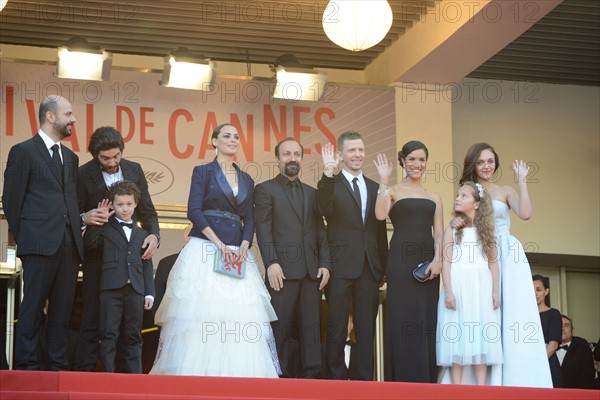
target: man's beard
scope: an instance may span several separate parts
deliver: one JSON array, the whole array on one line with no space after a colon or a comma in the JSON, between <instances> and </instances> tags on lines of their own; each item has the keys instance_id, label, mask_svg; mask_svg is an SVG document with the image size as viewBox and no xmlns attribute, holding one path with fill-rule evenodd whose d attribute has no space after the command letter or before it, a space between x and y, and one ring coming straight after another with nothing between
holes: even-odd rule
<instances>
[{"instance_id":1,"label":"man's beard","mask_svg":"<svg viewBox=\"0 0 600 400\"><path fill-rule=\"evenodd\" d=\"M290 162L286 164L285 165L284 172L286 176L291 177L297 176L299 174L300 168L300 167L299 163L295 162Z\"/></svg>"},{"instance_id":2,"label":"man's beard","mask_svg":"<svg viewBox=\"0 0 600 400\"><path fill-rule=\"evenodd\" d=\"M72 134L72 124L68 123L57 128L56 131L59 133L62 138L70 137ZM71 129L68 128L71 127Z\"/></svg>"}]
</instances>

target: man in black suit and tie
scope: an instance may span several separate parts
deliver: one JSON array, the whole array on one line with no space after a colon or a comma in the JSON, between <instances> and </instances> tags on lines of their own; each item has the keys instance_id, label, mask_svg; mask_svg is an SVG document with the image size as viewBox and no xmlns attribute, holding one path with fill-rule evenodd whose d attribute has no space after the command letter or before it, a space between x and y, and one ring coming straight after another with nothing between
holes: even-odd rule
<instances>
[{"instance_id":1,"label":"man in black suit and tie","mask_svg":"<svg viewBox=\"0 0 600 400\"><path fill-rule=\"evenodd\" d=\"M39 369L40 365L37 356L38 336L44 302L49 301L47 321L48 370L67 370L69 366L66 356L69 321L75 295L78 267L83 255L83 246L76 189L77 179L78 157L59 141L70 136L75 119L70 102L65 98L57 96L47 96L42 102L39 109L40 130L32 138L12 147L9 153L4 178L4 185L2 197L4 212L17 244L17 254L23 263L24 297L19 309L19 319L15 335L16 369Z\"/></svg>"},{"instance_id":2,"label":"man in black suit and tie","mask_svg":"<svg viewBox=\"0 0 600 400\"><path fill-rule=\"evenodd\" d=\"M562 331L562 341L556 353L560 363L563 377L564 388L595 389L595 373L593 356L591 348L586 340L572 335L574 329L571 318L563 314L562 319L563 326Z\"/></svg>"},{"instance_id":3,"label":"man in black suit and tie","mask_svg":"<svg viewBox=\"0 0 600 400\"><path fill-rule=\"evenodd\" d=\"M323 218L317 213L315 201L315 189L301 182L299 176L304 150L300 143L291 138L286 138L275 146L275 154L280 172L276 177L260 184L255 187L254 196L255 209L254 214L258 243L266 270L267 287L271 296L271 302L278 318L272 325L278 354L283 377L315 378L321 371L320 311L321 291L328 283L330 262ZM295 356L292 341L292 336L300 336L300 357L301 371L297 372L295 366Z\"/></svg>"},{"instance_id":4,"label":"man in black suit and tie","mask_svg":"<svg viewBox=\"0 0 600 400\"><path fill-rule=\"evenodd\" d=\"M375 323L378 307L378 289L384 278L384 267L387 262L388 243L385 221L378 221L375 216L374 208L379 184L363 176L362 169L365 156L365 146L360 134L353 131L342 133L337 142L338 149L335 155L333 145L329 143L323 146L322 154L324 165L324 174L318 184L317 195L318 210L325 216L327 223L327 233L332 260L332 273L326 296L329 305L327 327L327 345L326 354L331 377L337 379L372 380L374 371L374 343ZM356 342L349 371L344 362L344 347L347 335L348 318L351 310L353 315ZM334 176L334 171L340 161L342 162L341 172Z\"/></svg>"},{"instance_id":5,"label":"man in black suit and tie","mask_svg":"<svg viewBox=\"0 0 600 400\"><path fill-rule=\"evenodd\" d=\"M114 128L109 126L96 129L90 138L88 149L94 158L79 168L79 173L77 193L83 222L86 226L101 226L108 222L109 215L104 209L98 208L98 204L107 196L108 188L117 182L125 180L134 182L141 191L141 199L136 209L134 219L141 222L142 227L150 233L144 241L143 246L145 250L143 257L144 261L150 259L158 247L160 235L157 214L148 191L148 184L140 164L122 158L124 143L121 133ZM99 348L98 313L100 288L100 270L102 259L96 255L86 254L86 258L83 268L83 306L80 332L77 345L75 369L79 371L95 371Z\"/></svg>"}]
</instances>

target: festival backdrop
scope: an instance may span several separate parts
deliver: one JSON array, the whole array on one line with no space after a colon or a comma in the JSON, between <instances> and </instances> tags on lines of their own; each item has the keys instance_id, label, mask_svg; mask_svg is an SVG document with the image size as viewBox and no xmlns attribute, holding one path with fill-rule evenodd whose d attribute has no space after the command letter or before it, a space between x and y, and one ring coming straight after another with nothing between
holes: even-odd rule
<instances>
[{"instance_id":1,"label":"festival backdrop","mask_svg":"<svg viewBox=\"0 0 600 400\"><path fill-rule=\"evenodd\" d=\"M199 91L160 87L161 74L113 70L110 81L102 82L61 79L54 77L55 66L2 62L0 66L2 99L0 120L2 172L5 170L9 147L34 135L39 130L38 109L41 101L46 95L59 94L71 101L77 121L72 136L62 142L80 156L80 165L90 160L91 156L87 150L89 137L99 126L115 126L122 134L125 141L124 157L141 163L148 180L154 204L186 205L193 166L212 161L215 155L210 139L213 130L219 123L230 122L237 127L241 140L237 160L241 168L259 182L272 178L278 173L274 152L276 143L289 135L299 141L305 149L301 180L314 187L322 174L321 145L328 142L335 143L338 136L345 131L354 130L363 135L366 147L365 175L377 180L373 159L378 152L385 152L390 159L396 158L394 90L389 88L347 87L331 83L326 86L324 94L318 102L272 99L273 82L264 80L218 79L209 91ZM286 89L293 95L298 88L292 86Z\"/></svg>"}]
</instances>

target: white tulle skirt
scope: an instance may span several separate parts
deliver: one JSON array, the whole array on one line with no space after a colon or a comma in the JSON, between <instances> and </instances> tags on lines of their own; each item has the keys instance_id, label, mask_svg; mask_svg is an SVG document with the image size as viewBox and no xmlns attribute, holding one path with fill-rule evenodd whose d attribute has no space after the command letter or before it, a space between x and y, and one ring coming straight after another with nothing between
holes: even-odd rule
<instances>
[{"instance_id":1,"label":"white tulle skirt","mask_svg":"<svg viewBox=\"0 0 600 400\"><path fill-rule=\"evenodd\" d=\"M437 365L447 367L457 364L462 366L471 365L495 365L502 364L501 318L499 309L494 310L492 296L492 275L486 264L478 268L455 268L453 263L452 274L452 287L456 300L456 310L447 309L445 305L446 292L442 290L438 306L438 320L436 345Z\"/></svg>"},{"instance_id":2,"label":"white tulle skirt","mask_svg":"<svg viewBox=\"0 0 600 400\"><path fill-rule=\"evenodd\" d=\"M278 377L280 371L270 322L278 319L270 303L270 297L252 255L248 253L245 278L241 280L213 272L213 262L216 248L212 242L198 238L191 238L180 254L169 275L166 292L155 317L156 324L162 326L158 349L151 374L244 377Z\"/></svg>"}]
</instances>

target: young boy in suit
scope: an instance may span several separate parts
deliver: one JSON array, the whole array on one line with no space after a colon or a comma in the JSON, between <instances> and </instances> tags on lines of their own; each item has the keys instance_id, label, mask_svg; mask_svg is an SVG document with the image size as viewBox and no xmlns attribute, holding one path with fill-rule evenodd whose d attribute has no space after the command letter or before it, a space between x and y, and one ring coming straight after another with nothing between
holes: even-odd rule
<instances>
[{"instance_id":1,"label":"young boy in suit","mask_svg":"<svg viewBox=\"0 0 600 400\"><path fill-rule=\"evenodd\" d=\"M98 252L102 257L102 266L100 284L100 307L99 311L100 333L100 349L101 371L114 373L117 342L121 333L125 336L123 353L120 357L123 361L122 372L135 373L142 373L142 339L141 334L143 319L143 309L150 310L153 304L155 292L153 280L153 268L151 260L142 260L144 240L150 233L135 224L132 217L141 196L140 190L134 182L122 181L111 186L108 197L114 210L114 214L104 226L98 227L91 226L87 228L84 240L87 250ZM104 200L100 206L108 208L110 203Z\"/></svg>"}]
</instances>

